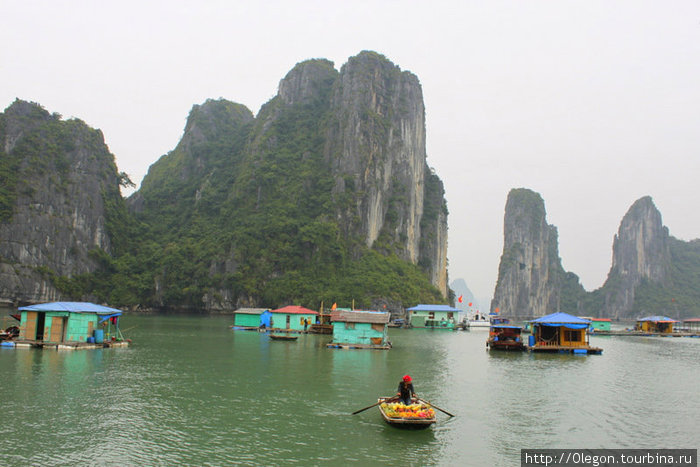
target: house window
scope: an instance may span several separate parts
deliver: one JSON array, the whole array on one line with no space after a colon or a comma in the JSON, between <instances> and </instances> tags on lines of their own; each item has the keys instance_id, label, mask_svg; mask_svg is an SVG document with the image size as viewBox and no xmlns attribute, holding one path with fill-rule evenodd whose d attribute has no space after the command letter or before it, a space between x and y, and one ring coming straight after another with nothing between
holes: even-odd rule
<instances>
[{"instance_id":1,"label":"house window","mask_svg":"<svg viewBox=\"0 0 700 467\"><path fill-rule=\"evenodd\" d=\"M429 312L429 314L428 319L433 320L435 319L435 313L433 312Z\"/></svg>"},{"instance_id":2,"label":"house window","mask_svg":"<svg viewBox=\"0 0 700 467\"><path fill-rule=\"evenodd\" d=\"M576 330L566 330L565 335L566 340L570 342L576 342L580 341L580 331Z\"/></svg>"},{"instance_id":3,"label":"house window","mask_svg":"<svg viewBox=\"0 0 700 467\"><path fill-rule=\"evenodd\" d=\"M345 329L355 329L355 323L353 322L346 322L345 325Z\"/></svg>"}]
</instances>

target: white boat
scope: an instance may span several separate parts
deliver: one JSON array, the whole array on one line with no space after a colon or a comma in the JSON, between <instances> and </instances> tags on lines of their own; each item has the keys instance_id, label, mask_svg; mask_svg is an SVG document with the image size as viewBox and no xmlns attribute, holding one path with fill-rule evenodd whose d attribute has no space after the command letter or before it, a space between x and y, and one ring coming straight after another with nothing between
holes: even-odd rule
<instances>
[{"instance_id":1,"label":"white boat","mask_svg":"<svg viewBox=\"0 0 700 467\"><path fill-rule=\"evenodd\" d=\"M488 331L491 325L490 320L488 316L483 314L476 313L469 317L466 323L467 327L471 330L484 330Z\"/></svg>"}]
</instances>

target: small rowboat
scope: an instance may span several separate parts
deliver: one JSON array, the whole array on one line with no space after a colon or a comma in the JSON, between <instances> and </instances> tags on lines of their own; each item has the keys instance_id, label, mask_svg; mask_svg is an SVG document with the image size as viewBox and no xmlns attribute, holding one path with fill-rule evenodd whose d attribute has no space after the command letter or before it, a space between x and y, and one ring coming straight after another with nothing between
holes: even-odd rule
<instances>
[{"instance_id":1,"label":"small rowboat","mask_svg":"<svg viewBox=\"0 0 700 467\"><path fill-rule=\"evenodd\" d=\"M295 335L274 334L270 334L269 337L274 340L294 341L299 337Z\"/></svg>"},{"instance_id":2,"label":"small rowboat","mask_svg":"<svg viewBox=\"0 0 700 467\"><path fill-rule=\"evenodd\" d=\"M390 416L384 408L382 403L390 401L395 402L395 397L380 397L377 401L381 403L378 406L381 414L387 424L400 428L407 429L424 429L437 422L434 413L430 416L424 418L420 417L412 418ZM425 405L426 409L431 406Z\"/></svg>"}]
</instances>

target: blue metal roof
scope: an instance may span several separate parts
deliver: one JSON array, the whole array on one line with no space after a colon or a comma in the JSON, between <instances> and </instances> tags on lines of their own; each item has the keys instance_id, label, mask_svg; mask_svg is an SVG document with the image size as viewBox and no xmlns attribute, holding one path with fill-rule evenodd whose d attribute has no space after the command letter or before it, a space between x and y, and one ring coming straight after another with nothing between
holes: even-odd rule
<instances>
[{"instance_id":1,"label":"blue metal roof","mask_svg":"<svg viewBox=\"0 0 700 467\"><path fill-rule=\"evenodd\" d=\"M95 304L88 302L50 302L52 303L47 303L28 306L17 308L21 311L64 311L80 313L89 313L104 314L121 315L122 311L117 309Z\"/></svg>"},{"instance_id":2,"label":"blue metal roof","mask_svg":"<svg viewBox=\"0 0 700 467\"><path fill-rule=\"evenodd\" d=\"M584 319L566 313L560 312L550 314L530 321L531 323L550 324L590 324L590 320Z\"/></svg>"},{"instance_id":3,"label":"blue metal roof","mask_svg":"<svg viewBox=\"0 0 700 467\"><path fill-rule=\"evenodd\" d=\"M407 308L408 311L429 311L450 312L460 312L461 310L448 306L450 305L426 304L420 304L414 307Z\"/></svg>"}]
</instances>

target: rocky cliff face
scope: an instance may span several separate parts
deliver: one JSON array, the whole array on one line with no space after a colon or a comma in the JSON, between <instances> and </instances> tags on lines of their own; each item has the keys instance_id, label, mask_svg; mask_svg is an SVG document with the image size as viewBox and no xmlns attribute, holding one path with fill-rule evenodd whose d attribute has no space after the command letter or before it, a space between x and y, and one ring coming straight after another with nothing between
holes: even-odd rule
<instances>
[{"instance_id":1,"label":"rocky cliff face","mask_svg":"<svg viewBox=\"0 0 700 467\"><path fill-rule=\"evenodd\" d=\"M38 105L17 100L0 115L0 159L8 170L3 173L3 197L10 207L0 223L0 297L8 300L28 302L57 300L63 296L56 286L56 276L70 277L95 271L96 263L89 254L91 250L111 251L105 211L105 202L121 199L114 160L105 144L101 132L90 128L79 120L62 121L58 115L51 115Z\"/></svg>"},{"instance_id":2,"label":"rocky cliff face","mask_svg":"<svg viewBox=\"0 0 700 467\"><path fill-rule=\"evenodd\" d=\"M611 270L603 287L604 299L603 315L616 319L631 317L634 306L636 288L644 281L654 284L668 285L670 277L671 256L669 246L669 231L662 224L661 214L655 206L651 198L647 196L636 201L625 215L613 243L613 260Z\"/></svg>"},{"instance_id":3,"label":"rocky cliff face","mask_svg":"<svg viewBox=\"0 0 700 467\"><path fill-rule=\"evenodd\" d=\"M556 227L547 224L544 203L539 194L526 189L514 189L509 193L505 209L504 226L504 247L499 268L499 276L491 306L491 311L499 311L502 315L517 318L537 317L560 311L560 297L562 281L564 273L558 253L558 239Z\"/></svg>"},{"instance_id":4,"label":"rocky cliff face","mask_svg":"<svg viewBox=\"0 0 700 467\"><path fill-rule=\"evenodd\" d=\"M420 223L423 212L426 165L425 140L425 113L421 88L416 76L408 72L403 72L380 54L364 52L350 59L341 69L340 76L332 97L331 110L333 117L328 131L326 152L335 176L335 192L337 196L349 191L353 194L354 203L339 214L343 224L349 229L357 229L368 246L372 247L383 231L395 245L400 243L400 256L414 263L418 262L421 232Z\"/></svg>"},{"instance_id":5,"label":"rocky cliff face","mask_svg":"<svg viewBox=\"0 0 700 467\"><path fill-rule=\"evenodd\" d=\"M181 239L214 228L217 240L192 240L199 245L212 241L214 254L194 258L191 251L183 252L195 262L208 263L209 277L201 279L204 307L211 310L269 304L291 299L303 288L309 296L347 290L353 275L373 261L369 252L376 252L420 267L443 297L447 298L447 211L442 181L427 167L425 149L425 120L421 89L417 78L375 52L361 52L338 71L329 60L318 59L298 63L280 82L277 95L263 106L254 118L231 102L210 101L192 110L200 114L215 115L211 107L221 108L222 117L198 120L198 125L189 125L176 149L153 164L139 191L128 201L134 213L142 213L144 222L157 218L164 235L181 247ZM159 266L155 280L159 304L173 303L166 290L173 284L171 266ZM373 296L389 303L399 303L402 298L373 291ZM374 287L361 285L367 278L351 283L368 294ZM243 118L227 117L232 112L247 116ZM221 119L238 123L221 125ZM313 281L313 287L297 285ZM426 291L425 283L415 290ZM390 279L395 270L384 275Z\"/></svg>"},{"instance_id":6,"label":"rocky cliff face","mask_svg":"<svg viewBox=\"0 0 700 467\"><path fill-rule=\"evenodd\" d=\"M615 319L631 319L654 314L670 315L675 318L695 315L700 309L700 292L697 287L697 281L700 276L700 244L698 240L686 242L671 237L650 197L643 197L634 203L624 217L613 243L613 262L605 284L595 291L586 293L575 274L563 270L557 251L556 228L546 225L543 203L539 195L528 190L511 190L506 207L504 252L501 261L492 310L498 307L508 316L531 317L561 311L576 315L600 316Z\"/></svg>"}]
</instances>

